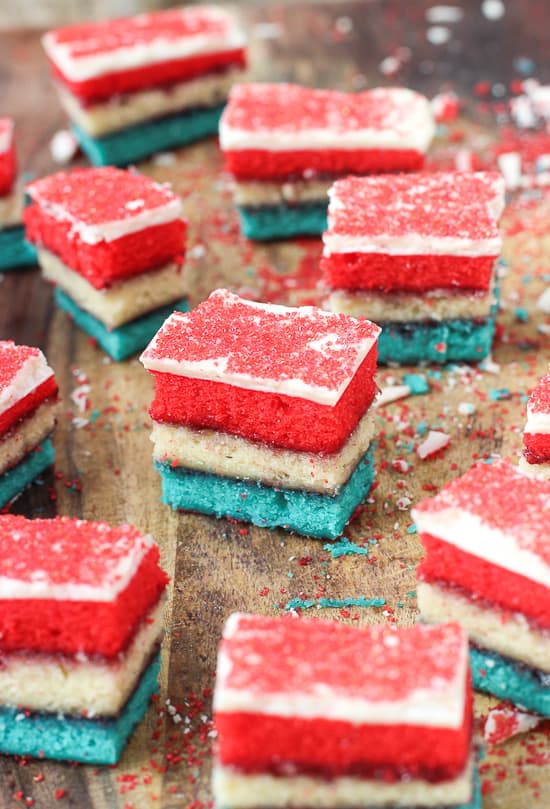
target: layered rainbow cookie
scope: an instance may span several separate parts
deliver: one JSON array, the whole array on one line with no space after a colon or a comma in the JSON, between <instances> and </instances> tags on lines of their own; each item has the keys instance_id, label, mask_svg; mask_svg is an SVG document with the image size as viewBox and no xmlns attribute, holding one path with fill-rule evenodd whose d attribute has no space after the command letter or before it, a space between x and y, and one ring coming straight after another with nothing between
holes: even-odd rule
<instances>
[{"instance_id":1,"label":"layered rainbow cookie","mask_svg":"<svg viewBox=\"0 0 550 809\"><path fill-rule=\"evenodd\" d=\"M245 65L244 37L232 15L223 9L212 6L191 6L92 23L73 25L48 32L43 39L43 45L50 62L61 100L82 148L93 164L125 166L159 151L180 146L217 133L219 118L232 83L241 76Z\"/></svg>"},{"instance_id":2,"label":"layered rainbow cookie","mask_svg":"<svg viewBox=\"0 0 550 809\"><path fill-rule=\"evenodd\" d=\"M50 438L55 426L58 389L53 370L49 366L43 354L38 348L17 345L10 341L0 341L0 508L10 502L17 496L54 462L54 450Z\"/></svg>"},{"instance_id":3,"label":"layered rainbow cookie","mask_svg":"<svg viewBox=\"0 0 550 809\"><path fill-rule=\"evenodd\" d=\"M550 482L525 475L504 461L475 465L462 477L451 482L435 497L418 504L413 514L426 554L418 570L418 602L422 619L431 623L458 621L470 636L473 684L476 688L512 702L521 708L550 717L550 544L548 540L548 511L550 504Z\"/></svg>"},{"instance_id":4,"label":"layered rainbow cookie","mask_svg":"<svg viewBox=\"0 0 550 809\"><path fill-rule=\"evenodd\" d=\"M17 182L17 172L16 151L13 120L9 118L0 118L0 272L36 264L36 255L34 249L25 239L25 234L22 221L25 198L23 186Z\"/></svg>"},{"instance_id":5,"label":"layered rainbow cookie","mask_svg":"<svg viewBox=\"0 0 550 809\"><path fill-rule=\"evenodd\" d=\"M333 538L339 536L372 485L374 470L370 446L374 431L371 408L377 390L375 380L378 327L369 321L331 314L313 307L294 308L251 302L220 289L188 314L176 312L167 320L140 359L155 378L155 395L150 411L153 422L154 463L162 475L163 501L176 509L196 511L220 517L227 516L265 527L281 527L311 536Z\"/></svg>"},{"instance_id":6,"label":"layered rainbow cookie","mask_svg":"<svg viewBox=\"0 0 550 809\"><path fill-rule=\"evenodd\" d=\"M106 764L116 763L135 725L141 720L157 687L160 645L163 631L162 615L167 577L160 567L158 545L131 526L112 527L104 523L65 518L31 520L11 515L0 518L0 753Z\"/></svg>"},{"instance_id":7,"label":"layered rainbow cookie","mask_svg":"<svg viewBox=\"0 0 550 809\"><path fill-rule=\"evenodd\" d=\"M550 372L541 378L529 397L527 405L527 419L523 434L523 456L520 460L519 467L525 473L532 474L546 478L550 478Z\"/></svg>"},{"instance_id":8,"label":"layered rainbow cookie","mask_svg":"<svg viewBox=\"0 0 550 809\"><path fill-rule=\"evenodd\" d=\"M136 172L107 167L60 172L32 183L27 187L32 203L24 213L28 237L36 246L44 277L55 285L55 302L113 358L119 361L144 348L168 315L177 306L186 307L187 282L183 270L186 230L180 199L167 188Z\"/></svg>"},{"instance_id":9,"label":"layered rainbow cookie","mask_svg":"<svg viewBox=\"0 0 550 809\"><path fill-rule=\"evenodd\" d=\"M326 228L327 192L334 179L345 175L416 170L420 168L434 133L434 125L429 102L425 97L405 88L378 88L357 94L312 89L290 84L256 84L240 84L233 88L220 123L220 145L225 155L226 167L235 180L234 199L239 212L242 232L251 239L289 238L296 235L321 234Z\"/></svg>"},{"instance_id":10,"label":"layered rainbow cookie","mask_svg":"<svg viewBox=\"0 0 550 809\"><path fill-rule=\"evenodd\" d=\"M473 809L481 806L474 770L472 750L472 705L467 636L457 624L433 627L419 626L395 630L380 626L357 627L314 619L280 618L235 614L227 620L219 652L214 702L214 716L218 737L213 779L215 805L227 809L267 809L278 807L382 809L392 807L447 809Z\"/></svg>"},{"instance_id":11,"label":"layered rainbow cookie","mask_svg":"<svg viewBox=\"0 0 550 809\"><path fill-rule=\"evenodd\" d=\"M468 173L441 172L437 173L339 179L331 188L327 231L323 235L324 242L322 264L325 284L331 292L326 303L327 309L356 316L366 315L382 326L379 350L380 361L410 364L422 362L478 361L489 354L494 334L497 309L496 262L500 254L501 240L498 224L504 205L504 183L500 174L489 172Z\"/></svg>"}]
</instances>

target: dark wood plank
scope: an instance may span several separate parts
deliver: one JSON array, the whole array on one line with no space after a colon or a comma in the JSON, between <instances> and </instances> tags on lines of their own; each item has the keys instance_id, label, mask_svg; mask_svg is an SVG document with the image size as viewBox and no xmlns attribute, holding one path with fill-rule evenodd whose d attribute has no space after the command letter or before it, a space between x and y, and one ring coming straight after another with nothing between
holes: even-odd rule
<instances>
[{"instance_id":1,"label":"dark wood plank","mask_svg":"<svg viewBox=\"0 0 550 809\"><path fill-rule=\"evenodd\" d=\"M292 597L384 597L384 608L349 608L349 617L337 610L308 610L306 614L331 615L345 621L412 623L416 617L414 568L422 555L418 539L407 531L410 513L396 504L404 495L413 502L467 468L474 457L493 452L516 458L524 416L523 396L547 365L548 340L535 330L542 317L533 306L543 287L542 275L548 248L528 226L505 242L511 269L503 284L506 309L501 317L506 338L494 351L501 370L495 374L444 372L431 378L432 394L389 406L379 414L378 487L349 534L356 541L371 538L370 555L333 558L320 542L192 515L175 515L159 504L159 481L152 468L147 406L151 396L151 382L136 360L117 365L106 360L51 304L51 294L36 270L4 276L1 287L0 336L43 346L56 371L64 399L56 439L56 473L21 497L14 508L29 515L58 513L131 522L152 533L161 545L163 562L172 579L160 696L133 738L118 767L97 769L0 757L0 809L15 809L29 795L38 809L56 807L55 789L66 790L58 806L101 809L200 806L210 801L211 700L217 643L224 618L235 609L277 614ZM413 55L397 79L432 94L448 79L470 102L469 115L479 117L471 90L479 78L507 83L514 76L513 59L523 54L537 61L543 54L542 2L508 3L506 17L498 24L483 19L474 0L460 4L466 10L449 46L440 50L426 43L424 13L431 3L365 2L284 4L264 1L239 7L252 37L252 75L350 89L382 83L377 65L398 46L410 47ZM283 245L252 246L240 238L216 143L210 141L177 154L172 165L145 164L140 168L161 180L170 180L183 197L190 222L189 268L195 303L220 284L291 303L317 299L319 241L305 240ZM14 32L0 36L0 92L2 111L17 117L22 166L38 175L55 169L48 151L49 139L65 122L49 81L37 34ZM536 733L506 745L489 756L484 777L490 788L484 799L485 809L542 809L550 804L550 772L538 761L548 738ZM420 422L443 428L453 436L451 445L441 458L423 463L407 452ZM90 381L88 425L78 429L72 420L77 411L69 396L79 383L78 370ZM514 294L530 314L525 326L513 320ZM406 476L391 468L391 460L404 455L415 467ZM512 398L504 404L489 402L490 390L509 387ZM457 415L462 401L475 402L478 411L471 418ZM534 202L525 219L541 221L542 202ZM402 372L384 370L380 380L399 379ZM475 130L492 136L488 117ZM477 699L478 716L492 703ZM526 270L536 277L528 287L522 281ZM177 711L174 719L166 709L168 698ZM508 225L520 216L515 208L508 216ZM345 36L346 19L351 20L352 28ZM267 31L280 36L259 39Z\"/></svg>"}]
</instances>

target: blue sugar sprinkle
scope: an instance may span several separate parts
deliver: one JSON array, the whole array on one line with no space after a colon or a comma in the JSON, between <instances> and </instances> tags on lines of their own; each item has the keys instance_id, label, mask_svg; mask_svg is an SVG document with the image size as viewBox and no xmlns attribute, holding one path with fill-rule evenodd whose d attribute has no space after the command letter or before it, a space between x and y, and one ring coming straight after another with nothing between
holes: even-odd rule
<instances>
[{"instance_id":1,"label":"blue sugar sprinkle","mask_svg":"<svg viewBox=\"0 0 550 809\"><path fill-rule=\"evenodd\" d=\"M384 598L368 598L361 596L362 597L339 599L321 598L317 601L309 599L294 598L287 603L284 608L285 610L302 609L308 609L313 607L324 608L340 608L352 606L361 607L382 607L386 603Z\"/></svg>"},{"instance_id":2,"label":"blue sugar sprinkle","mask_svg":"<svg viewBox=\"0 0 550 809\"><path fill-rule=\"evenodd\" d=\"M517 321L525 323L528 322L529 316L527 309L523 307L516 307L514 311L514 316Z\"/></svg>"},{"instance_id":3,"label":"blue sugar sprinkle","mask_svg":"<svg viewBox=\"0 0 550 809\"><path fill-rule=\"evenodd\" d=\"M406 529L408 534L416 534L417 532L417 528L415 524L412 524Z\"/></svg>"},{"instance_id":4,"label":"blue sugar sprinkle","mask_svg":"<svg viewBox=\"0 0 550 809\"><path fill-rule=\"evenodd\" d=\"M425 435L428 431L428 425L424 420L423 422L419 422L419 423L416 428L416 434L421 436Z\"/></svg>"},{"instance_id":5,"label":"blue sugar sprinkle","mask_svg":"<svg viewBox=\"0 0 550 809\"><path fill-rule=\"evenodd\" d=\"M489 393L489 397L491 401L498 401L507 400L512 398L512 392L507 388L492 388Z\"/></svg>"},{"instance_id":6,"label":"blue sugar sprinkle","mask_svg":"<svg viewBox=\"0 0 550 809\"><path fill-rule=\"evenodd\" d=\"M427 393L431 390L429 384L423 374L405 374L403 377L403 383L409 387L413 395L418 395Z\"/></svg>"},{"instance_id":7,"label":"blue sugar sprinkle","mask_svg":"<svg viewBox=\"0 0 550 809\"><path fill-rule=\"evenodd\" d=\"M330 551L332 558L338 558L342 556L353 555L368 555L368 549L360 546L345 537L341 541L334 543L328 543L323 546L325 550Z\"/></svg>"}]
</instances>

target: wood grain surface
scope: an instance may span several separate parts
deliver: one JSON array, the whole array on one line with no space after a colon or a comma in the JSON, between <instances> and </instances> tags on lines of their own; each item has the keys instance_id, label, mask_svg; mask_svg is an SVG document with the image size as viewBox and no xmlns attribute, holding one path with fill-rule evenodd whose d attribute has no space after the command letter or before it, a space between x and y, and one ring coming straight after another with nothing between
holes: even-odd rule
<instances>
[{"instance_id":1,"label":"wood grain surface","mask_svg":"<svg viewBox=\"0 0 550 809\"><path fill-rule=\"evenodd\" d=\"M113 364L53 306L51 292L35 269L3 276L0 287L0 337L43 347L59 381L63 403L55 439L56 469L16 501L13 510L31 516L61 514L133 523L154 536L161 546L163 564L171 577L171 598L167 609L161 691L116 768L97 768L0 757L0 809L70 807L81 809L203 808L210 805L209 775L214 734L210 718L216 650L223 621L233 609L280 614L291 599L385 598L383 607L308 608L302 612L356 623L412 623L416 619L415 570L422 547L410 528L410 505L467 469L476 458L496 454L516 460L520 451L526 394L549 364L549 340L538 327L546 321L534 304L547 283L549 198L538 192L513 198L504 220L505 256L509 265L503 284L501 330L489 372L475 368L427 369L431 392L390 405L378 411L377 488L346 534L369 553L337 557L322 542L195 515L176 514L160 504L160 482L152 467L147 410L153 386L137 360ZM251 38L251 76L354 89L389 82L378 70L381 60L405 45L411 52L395 80L432 94L449 80L467 103L465 117L444 133L434 147L433 163L445 164L458 141L484 151L497 137L493 117L476 106L473 88L479 79L506 84L517 75L513 59L542 57L544 2L507 3L507 15L498 23L482 18L477 2L463 2L464 18L455 24L450 45L438 49L426 42L425 3L293 3L259 2L239 8ZM195 304L220 284L260 299L294 303L319 300L319 240L255 246L240 238L217 144L212 140L139 168L159 180L171 182L183 198L190 225L188 264ZM0 113L16 117L21 167L37 176L55 170L47 144L65 121L50 84L37 33L10 32L0 36ZM489 750L482 767L484 809L547 809L550 805L549 733L539 730ZM444 430L452 436L449 448L437 459L421 461L414 451L426 426ZM378 379L382 385L400 381L403 370L383 369ZM494 702L479 696L475 713L480 718ZM459 415L461 402L475 405L472 416ZM411 468L405 474L391 464L404 458ZM81 413L76 392L87 406Z\"/></svg>"}]
</instances>

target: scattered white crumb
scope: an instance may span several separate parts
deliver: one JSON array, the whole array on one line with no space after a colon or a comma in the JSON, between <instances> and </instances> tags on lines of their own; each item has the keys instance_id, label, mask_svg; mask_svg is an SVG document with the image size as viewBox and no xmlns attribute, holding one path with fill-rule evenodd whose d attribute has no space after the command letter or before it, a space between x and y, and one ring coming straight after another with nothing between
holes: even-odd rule
<instances>
[{"instance_id":1,"label":"scattered white crumb","mask_svg":"<svg viewBox=\"0 0 550 809\"><path fill-rule=\"evenodd\" d=\"M458 411L460 415L472 415L476 412L476 408L475 404L467 402L461 402L458 406Z\"/></svg>"},{"instance_id":2,"label":"scattered white crumb","mask_svg":"<svg viewBox=\"0 0 550 809\"><path fill-rule=\"evenodd\" d=\"M425 17L428 23L434 24L459 22L464 17L464 10L456 6L446 5L431 6L426 12Z\"/></svg>"},{"instance_id":3,"label":"scattered white crumb","mask_svg":"<svg viewBox=\"0 0 550 809\"><path fill-rule=\"evenodd\" d=\"M441 449L447 446L450 442L450 436L442 431L437 431L430 431L424 441L417 447L416 451L418 455L422 460L434 454Z\"/></svg>"},{"instance_id":4,"label":"scattered white crumb","mask_svg":"<svg viewBox=\"0 0 550 809\"><path fill-rule=\"evenodd\" d=\"M519 152L508 152L499 155L497 159L498 167L504 178L506 188L510 190L516 190L520 185L522 172L521 161L521 156Z\"/></svg>"},{"instance_id":5,"label":"scattered white crumb","mask_svg":"<svg viewBox=\"0 0 550 809\"><path fill-rule=\"evenodd\" d=\"M548 287L539 297L536 304L537 308L546 314L550 314L550 287Z\"/></svg>"},{"instance_id":6,"label":"scattered white crumb","mask_svg":"<svg viewBox=\"0 0 550 809\"><path fill-rule=\"evenodd\" d=\"M500 0L483 0L481 7L482 14L488 19L493 20L497 20L503 17L506 11L504 3Z\"/></svg>"},{"instance_id":7,"label":"scattered white crumb","mask_svg":"<svg viewBox=\"0 0 550 809\"><path fill-rule=\"evenodd\" d=\"M405 398L411 394L410 386L404 385L390 385L383 388L375 402L375 407L380 407L403 398Z\"/></svg>"},{"instance_id":8,"label":"scattered white crumb","mask_svg":"<svg viewBox=\"0 0 550 809\"><path fill-rule=\"evenodd\" d=\"M159 152L154 156L152 161L154 165L161 166L171 166L175 164L176 160L176 156L174 152Z\"/></svg>"},{"instance_id":9,"label":"scattered white crumb","mask_svg":"<svg viewBox=\"0 0 550 809\"><path fill-rule=\"evenodd\" d=\"M50 151L52 158L56 163L63 164L69 163L76 155L79 149L78 143L72 132L68 130L60 130L55 133L50 142Z\"/></svg>"},{"instance_id":10,"label":"scattered white crumb","mask_svg":"<svg viewBox=\"0 0 550 809\"><path fill-rule=\"evenodd\" d=\"M426 36L429 42L434 45L441 45L447 43L451 38L451 33L450 29L444 26L432 26L427 29Z\"/></svg>"}]
</instances>

